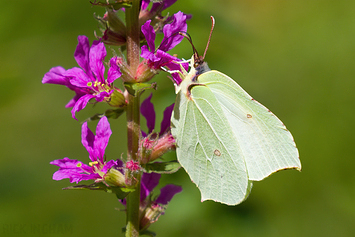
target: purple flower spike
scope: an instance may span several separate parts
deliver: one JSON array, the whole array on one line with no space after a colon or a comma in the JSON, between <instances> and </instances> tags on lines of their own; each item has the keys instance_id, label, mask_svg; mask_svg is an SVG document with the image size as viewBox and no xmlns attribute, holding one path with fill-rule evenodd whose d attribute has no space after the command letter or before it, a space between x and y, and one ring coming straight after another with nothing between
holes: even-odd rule
<instances>
[{"instance_id":1,"label":"purple flower spike","mask_svg":"<svg viewBox=\"0 0 355 237\"><path fill-rule=\"evenodd\" d=\"M104 155L105 151L111 132L110 126L106 117L102 117L99 122L96 129L96 135L93 134L91 130L87 127L87 123L85 122L82 127L82 143L89 153L89 157L91 161L88 165L84 164L80 161L67 158L52 161L50 164L59 166L59 170L53 174L53 180L61 180L69 177L71 183L75 182L77 183L83 180L88 180L92 179L96 182L102 181L102 180L109 169L114 166L122 166L119 160L117 161L111 160L107 162L104 161Z\"/></svg>"},{"instance_id":2,"label":"purple flower spike","mask_svg":"<svg viewBox=\"0 0 355 237\"><path fill-rule=\"evenodd\" d=\"M74 57L78 64L81 68L76 67L66 70L61 67L53 67L44 77L41 83L46 83L63 85L74 91L76 94L72 100L68 103L66 107L73 107L72 111L72 117L76 120L75 113L81 110L86 106L90 99L94 98L98 102L105 101L109 102L111 94L114 92L113 81L122 75L116 63L117 57L112 58L110 61L110 66L107 79L104 78L105 67L103 62L106 56L106 50L104 44L95 40L90 48L89 39L85 36L78 36L78 44L74 54Z\"/></svg>"}]
</instances>

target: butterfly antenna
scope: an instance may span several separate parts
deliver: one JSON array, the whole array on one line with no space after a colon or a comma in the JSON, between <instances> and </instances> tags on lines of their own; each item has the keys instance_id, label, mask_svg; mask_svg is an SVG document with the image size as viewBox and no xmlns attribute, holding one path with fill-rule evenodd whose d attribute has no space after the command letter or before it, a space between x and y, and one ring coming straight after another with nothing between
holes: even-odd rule
<instances>
[{"instance_id":1,"label":"butterfly antenna","mask_svg":"<svg viewBox=\"0 0 355 237\"><path fill-rule=\"evenodd\" d=\"M212 34L215 24L215 20L213 16L211 16L212 25L211 28L210 33L206 47L203 55L202 59L204 59L207 52L207 48L208 49Z\"/></svg>"},{"instance_id":2,"label":"butterfly antenna","mask_svg":"<svg viewBox=\"0 0 355 237\"><path fill-rule=\"evenodd\" d=\"M192 47L194 53L194 57L195 61L200 59L200 57L195 47L194 48L194 44L193 44L191 36L186 32L181 32L183 31L179 32L179 34L186 38L190 43Z\"/></svg>"}]
</instances>

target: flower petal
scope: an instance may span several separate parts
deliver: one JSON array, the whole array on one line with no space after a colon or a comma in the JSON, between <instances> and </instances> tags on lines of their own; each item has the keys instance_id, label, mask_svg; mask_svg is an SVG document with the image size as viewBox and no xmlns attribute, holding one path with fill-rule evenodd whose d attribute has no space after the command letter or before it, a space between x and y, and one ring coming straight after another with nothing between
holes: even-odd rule
<instances>
[{"instance_id":1,"label":"flower petal","mask_svg":"<svg viewBox=\"0 0 355 237\"><path fill-rule=\"evenodd\" d=\"M68 69L65 74L65 76L70 78L69 80L71 85L75 87L82 87L87 88L88 86L87 84L91 82L92 82L92 78L89 77L82 69L75 67L74 68Z\"/></svg>"},{"instance_id":2,"label":"flower petal","mask_svg":"<svg viewBox=\"0 0 355 237\"><path fill-rule=\"evenodd\" d=\"M67 86L69 83L67 79L64 75L66 71L63 67L59 66L49 69L51 70L45 74L42 80L43 85L44 84L46 83L63 85Z\"/></svg>"},{"instance_id":3,"label":"flower petal","mask_svg":"<svg viewBox=\"0 0 355 237\"><path fill-rule=\"evenodd\" d=\"M154 106L151 102L152 94L144 100L141 105L140 111L141 113L145 118L147 122L148 132L149 133L150 133L154 130L155 126L155 121L156 117L155 115Z\"/></svg>"},{"instance_id":4,"label":"flower petal","mask_svg":"<svg viewBox=\"0 0 355 237\"><path fill-rule=\"evenodd\" d=\"M160 136L170 130L170 121L173 109L174 109L174 102L173 104L167 107L164 111L163 119L161 123L161 127L159 135Z\"/></svg>"},{"instance_id":5,"label":"flower petal","mask_svg":"<svg viewBox=\"0 0 355 237\"><path fill-rule=\"evenodd\" d=\"M117 63L118 58L117 56L110 59L110 67L108 71L107 82L109 84L113 83L113 81L114 81L122 75L122 74L119 67Z\"/></svg>"},{"instance_id":6,"label":"flower petal","mask_svg":"<svg viewBox=\"0 0 355 237\"><path fill-rule=\"evenodd\" d=\"M161 192L159 196L156 200L157 203L160 204L167 205L173 197L176 194L182 191L182 187L176 185L170 184L168 185L167 185L161 189Z\"/></svg>"},{"instance_id":7,"label":"flower petal","mask_svg":"<svg viewBox=\"0 0 355 237\"><path fill-rule=\"evenodd\" d=\"M155 12L153 11L159 10L160 12L164 10L169 7L177 1L178 0L163 0L163 1L155 3L153 3L152 8L151 7L150 12ZM160 9L160 7L162 4L163 6Z\"/></svg>"},{"instance_id":8,"label":"flower petal","mask_svg":"<svg viewBox=\"0 0 355 237\"><path fill-rule=\"evenodd\" d=\"M87 105L88 101L92 98L94 98L94 96L90 94L87 94L83 96L78 99L73 108L71 112L72 113L72 117L77 120L75 116L75 113L83 109Z\"/></svg>"},{"instance_id":9,"label":"flower petal","mask_svg":"<svg viewBox=\"0 0 355 237\"><path fill-rule=\"evenodd\" d=\"M146 23L141 26L141 30L146 39L148 45L150 49L150 52L154 52L155 50L155 39L156 35L153 26L150 25L151 20L148 20Z\"/></svg>"},{"instance_id":10,"label":"flower petal","mask_svg":"<svg viewBox=\"0 0 355 237\"><path fill-rule=\"evenodd\" d=\"M95 136L92 131L88 128L87 122L84 122L82 126L82 143L83 145L87 150L89 154L89 159L90 157L91 161L96 161L96 155L94 145L95 140Z\"/></svg>"},{"instance_id":11,"label":"flower petal","mask_svg":"<svg viewBox=\"0 0 355 237\"><path fill-rule=\"evenodd\" d=\"M109 141L109 139L112 133L107 117L103 116L98 123L96 130L96 134L94 144L94 145L95 152L98 160L99 158L102 164L104 162L103 157L104 159L105 150Z\"/></svg>"},{"instance_id":12,"label":"flower petal","mask_svg":"<svg viewBox=\"0 0 355 237\"><path fill-rule=\"evenodd\" d=\"M88 38L84 35L80 35L82 36L78 36L78 44L74 54L74 57L79 66L86 72L84 73L90 74L91 72L89 65L89 58L90 44Z\"/></svg>"},{"instance_id":13,"label":"flower petal","mask_svg":"<svg viewBox=\"0 0 355 237\"><path fill-rule=\"evenodd\" d=\"M80 93L76 92L76 95L69 101L65 107L66 108L72 107L76 105L75 104L80 98L86 94L87 93Z\"/></svg>"},{"instance_id":14,"label":"flower petal","mask_svg":"<svg viewBox=\"0 0 355 237\"><path fill-rule=\"evenodd\" d=\"M148 6L150 2L150 0L142 0L141 7L141 11L146 9Z\"/></svg>"},{"instance_id":15,"label":"flower petal","mask_svg":"<svg viewBox=\"0 0 355 237\"><path fill-rule=\"evenodd\" d=\"M119 160L114 161L116 160L111 160L109 161L105 164L101 170L101 172L105 173L106 174L109 169L113 167L117 167L118 166L118 162L117 161Z\"/></svg>"},{"instance_id":16,"label":"flower petal","mask_svg":"<svg viewBox=\"0 0 355 237\"><path fill-rule=\"evenodd\" d=\"M157 173L143 173L142 177L141 186L141 198L140 196L141 201L144 201L146 198L154 188L158 185L161 175Z\"/></svg>"},{"instance_id":17,"label":"flower petal","mask_svg":"<svg viewBox=\"0 0 355 237\"><path fill-rule=\"evenodd\" d=\"M182 35L178 34L178 32L187 32L186 16L183 12L179 11L178 13L174 14L174 19L172 23L170 24L166 24L163 29L164 37L162 41L162 43L159 47L159 49L165 52L169 51L182 41L183 37Z\"/></svg>"},{"instance_id":18,"label":"flower petal","mask_svg":"<svg viewBox=\"0 0 355 237\"><path fill-rule=\"evenodd\" d=\"M90 63L90 67L92 71L96 77L96 81L98 81L102 83L105 83L104 75L105 69L103 62L105 57L106 57L106 50L104 44L104 43L96 41L95 41L92 46L90 50L89 57Z\"/></svg>"},{"instance_id":19,"label":"flower petal","mask_svg":"<svg viewBox=\"0 0 355 237\"><path fill-rule=\"evenodd\" d=\"M90 173L91 169L92 168L88 166L77 160L73 160L66 157L65 158L57 160L50 162L50 164L59 166L59 170L54 173L53 175L53 179L56 180L61 180L66 178L70 178L69 179L71 183L75 182L77 183L83 180L96 179L98 175L93 173Z\"/></svg>"}]
</instances>

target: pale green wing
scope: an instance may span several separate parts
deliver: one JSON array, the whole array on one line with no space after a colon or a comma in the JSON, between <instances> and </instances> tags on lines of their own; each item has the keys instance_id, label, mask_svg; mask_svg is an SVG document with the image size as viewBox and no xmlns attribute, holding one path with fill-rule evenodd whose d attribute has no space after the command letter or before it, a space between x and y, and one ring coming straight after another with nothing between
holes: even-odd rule
<instances>
[{"instance_id":1,"label":"pale green wing","mask_svg":"<svg viewBox=\"0 0 355 237\"><path fill-rule=\"evenodd\" d=\"M229 123L219 103L209 88L204 86L194 86L191 90L191 94L190 98L180 91L177 96L176 102L172 116L172 131L177 143L177 156L180 163L188 173L191 179L201 191L202 201L209 199L230 205L236 205L245 199L249 194L252 184L248 179L248 175L246 169L246 165Z\"/></svg>"},{"instance_id":2,"label":"pale green wing","mask_svg":"<svg viewBox=\"0 0 355 237\"><path fill-rule=\"evenodd\" d=\"M248 94L233 80L229 77L217 71L210 71L202 74L198 78L198 82L205 85L210 89L222 108L225 117L228 121L238 144L239 151L232 154L234 160L243 159L246 163L249 180L258 181L279 170L292 168L301 169L301 165L297 148L291 134L280 120L276 116L260 103L256 101Z\"/></svg>"}]
</instances>

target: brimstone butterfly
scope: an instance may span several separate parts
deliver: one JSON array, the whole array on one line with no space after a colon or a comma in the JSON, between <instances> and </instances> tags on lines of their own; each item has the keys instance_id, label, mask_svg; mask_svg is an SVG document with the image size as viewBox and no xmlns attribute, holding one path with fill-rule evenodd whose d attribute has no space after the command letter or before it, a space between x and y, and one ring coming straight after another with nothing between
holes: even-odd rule
<instances>
[{"instance_id":1,"label":"brimstone butterfly","mask_svg":"<svg viewBox=\"0 0 355 237\"><path fill-rule=\"evenodd\" d=\"M255 100L232 79L223 73L208 68L207 63L203 61L204 57L199 57L194 48L194 55L191 59L191 68L189 74L183 69L181 84L176 86L177 97L171 119L172 127L171 131L176 141L176 147L177 159L201 192L202 200L212 200L229 205L235 205L246 199L252 187L252 181L259 181L273 173L285 169L302 169L297 148L291 134L277 117L265 107Z\"/></svg>"}]
</instances>

